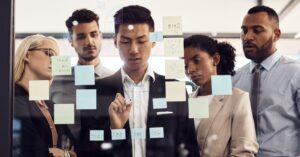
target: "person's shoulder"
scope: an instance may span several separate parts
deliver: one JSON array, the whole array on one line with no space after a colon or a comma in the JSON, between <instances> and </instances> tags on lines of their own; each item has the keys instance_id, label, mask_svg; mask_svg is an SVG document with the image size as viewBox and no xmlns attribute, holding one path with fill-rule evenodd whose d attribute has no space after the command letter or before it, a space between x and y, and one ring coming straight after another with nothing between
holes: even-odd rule
<instances>
[{"instance_id":1,"label":"person's shoulder","mask_svg":"<svg viewBox=\"0 0 300 157\"><path fill-rule=\"evenodd\" d=\"M237 70L236 69L236 74L239 74L249 71L250 65L250 63L247 63L247 64L243 66Z\"/></svg>"},{"instance_id":2,"label":"person's shoulder","mask_svg":"<svg viewBox=\"0 0 300 157\"><path fill-rule=\"evenodd\" d=\"M285 67L288 68L294 68L300 70L300 62L297 60L287 56L282 56L279 61L280 61L280 65Z\"/></svg>"},{"instance_id":3,"label":"person's shoulder","mask_svg":"<svg viewBox=\"0 0 300 157\"><path fill-rule=\"evenodd\" d=\"M238 88L233 88L232 91L232 95L246 95L244 94L248 95L248 92L242 90Z\"/></svg>"}]
</instances>

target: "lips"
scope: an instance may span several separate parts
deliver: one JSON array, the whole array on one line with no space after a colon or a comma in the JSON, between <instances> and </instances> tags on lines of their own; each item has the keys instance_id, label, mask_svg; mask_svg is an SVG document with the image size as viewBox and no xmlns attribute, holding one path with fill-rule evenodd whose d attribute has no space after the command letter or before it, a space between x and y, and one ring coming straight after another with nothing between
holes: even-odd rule
<instances>
[{"instance_id":1,"label":"lips","mask_svg":"<svg viewBox=\"0 0 300 157\"><path fill-rule=\"evenodd\" d=\"M85 47L84 50L87 51L91 51L96 50L96 47L92 46L90 47Z\"/></svg>"},{"instance_id":2,"label":"lips","mask_svg":"<svg viewBox=\"0 0 300 157\"><path fill-rule=\"evenodd\" d=\"M137 62L141 60L140 58L129 58L128 61L131 62Z\"/></svg>"}]
</instances>

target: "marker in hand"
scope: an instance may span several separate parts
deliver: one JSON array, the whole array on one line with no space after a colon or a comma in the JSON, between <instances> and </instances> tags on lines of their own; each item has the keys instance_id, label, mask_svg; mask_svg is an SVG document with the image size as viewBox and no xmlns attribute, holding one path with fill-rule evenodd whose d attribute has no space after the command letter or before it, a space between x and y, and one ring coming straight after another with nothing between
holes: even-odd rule
<instances>
[{"instance_id":1,"label":"marker in hand","mask_svg":"<svg viewBox=\"0 0 300 157\"><path fill-rule=\"evenodd\" d=\"M132 100L130 99L125 99L125 106L127 106L131 104L132 102Z\"/></svg>"}]
</instances>

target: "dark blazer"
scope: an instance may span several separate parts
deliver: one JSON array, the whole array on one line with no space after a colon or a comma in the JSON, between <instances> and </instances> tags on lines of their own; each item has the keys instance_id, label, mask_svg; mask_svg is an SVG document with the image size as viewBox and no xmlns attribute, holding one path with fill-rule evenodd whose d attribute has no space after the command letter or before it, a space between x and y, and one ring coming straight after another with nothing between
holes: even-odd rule
<instances>
[{"instance_id":1,"label":"dark blazer","mask_svg":"<svg viewBox=\"0 0 300 157\"><path fill-rule=\"evenodd\" d=\"M15 84L15 92L14 117L14 121L20 124L20 128L14 128L14 135L18 137L14 139L14 156L29 157L52 157L52 154L49 153L48 148L52 147L52 139L51 130L49 125L46 119L34 101L29 101L29 96L27 92L24 88L17 84ZM67 144L61 144L64 142L68 142L72 143L73 139L71 136L69 131L65 125L56 125L58 136L58 140L57 147L61 149L62 145L67 146ZM48 108L49 106L49 111L53 118L53 103L46 101Z\"/></svg>"},{"instance_id":2,"label":"dark blazer","mask_svg":"<svg viewBox=\"0 0 300 157\"><path fill-rule=\"evenodd\" d=\"M190 156L199 156L198 147L195 134L195 130L193 120L188 119L188 107L186 102L168 102L167 109L153 109L152 98L165 98L165 77L155 73L155 82L151 77L150 82L150 90L146 133L146 156L149 157L182 157L188 150ZM124 127L126 131L126 140L120 140L112 141L111 139L110 122L108 112L108 108L110 104L114 99L117 92L118 92L124 95L121 73L120 70L111 76L97 81L95 87L89 87L97 89L97 110L84 112L82 116L82 129L79 156L102 156L125 157L132 157L132 146L129 122L128 120ZM149 127L164 127L164 138L154 139L149 139ZM89 141L89 130L104 130L104 141L100 142ZM161 115L157 115L157 111L172 111L174 114ZM111 149L103 149L103 143L111 145Z\"/></svg>"}]
</instances>

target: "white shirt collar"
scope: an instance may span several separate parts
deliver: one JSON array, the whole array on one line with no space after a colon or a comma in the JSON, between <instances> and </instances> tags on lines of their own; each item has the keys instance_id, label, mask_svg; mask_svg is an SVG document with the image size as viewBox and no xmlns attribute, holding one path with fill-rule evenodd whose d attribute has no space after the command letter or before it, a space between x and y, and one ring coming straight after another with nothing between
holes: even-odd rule
<instances>
[{"instance_id":1,"label":"white shirt collar","mask_svg":"<svg viewBox=\"0 0 300 157\"><path fill-rule=\"evenodd\" d=\"M155 77L154 72L150 66L148 65L147 69L143 78L141 82L142 82L146 81L150 79L151 76L152 78L154 83L155 79ZM122 67L121 69L122 83L124 84L126 80L132 82L134 81L129 77L129 76L124 70Z\"/></svg>"},{"instance_id":2,"label":"white shirt collar","mask_svg":"<svg viewBox=\"0 0 300 157\"><path fill-rule=\"evenodd\" d=\"M269 71L274 64L279 60L282 55L280 53L276 52L275 53L268 57L262 62L261 61L261 66L267 71ZM256 63L252 61L250 63L250 72L254 71L253 70L257 64L258 63Z\"/></svg>"}]
</instances>

